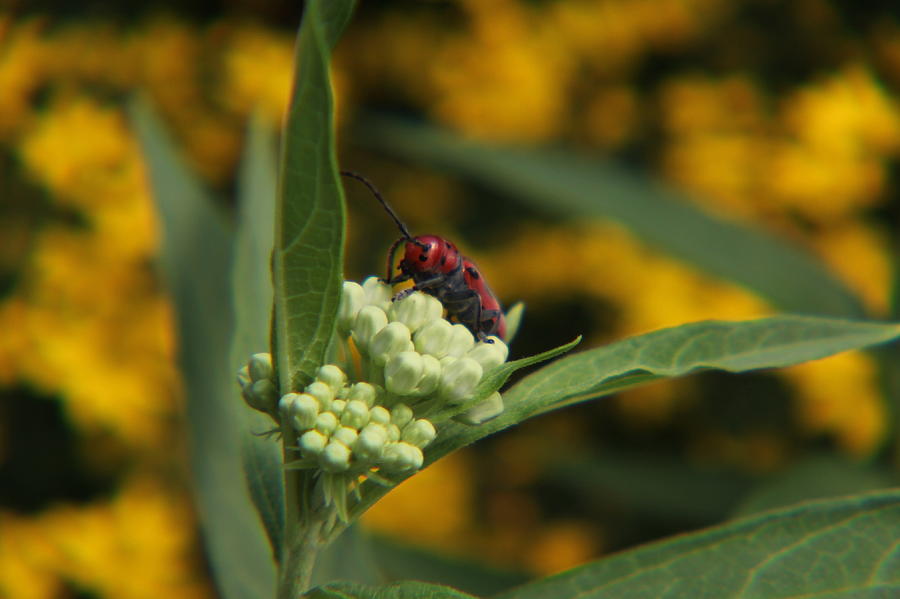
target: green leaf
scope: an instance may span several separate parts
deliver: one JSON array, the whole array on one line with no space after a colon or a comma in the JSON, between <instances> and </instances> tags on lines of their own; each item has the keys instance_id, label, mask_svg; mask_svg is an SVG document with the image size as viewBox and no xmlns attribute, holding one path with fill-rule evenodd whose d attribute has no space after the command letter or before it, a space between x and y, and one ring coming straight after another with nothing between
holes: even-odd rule
<instances>
[{"instance_id":1,"label":"green leaf","mask_svg":"<svg viewBox=\"0 0 900 599\"><path fill-rule=\"evenodd\" d=\"M480 145L436 128L371 114L359 119L357 137L362 143L413 161L432 164L469 178L538 208L570 218L609 218L622 224L646 242L677 258L719 277L744 285L786 311L856 318L864 314L860 301L819 262L809 254L762 231L717 218L702 211L679 194L657 183L609 163L568 152Z\"/></svg>"},{"instance_id":2,"label":"green leaf","mask_svg":"<svg viewBox=\"0 0 900 599\"><path fill-rule=\"evenodd\" d=\"M511 344L519 330L524 314L525 306L523 302L516 302L506 311L505 316L507 326L506 343Z\"/></svg>"},{"instance_id":3,"label":"green leaf","mask_svg":"<svg viewBox=\"0 0 900 599\"><path fill-rule=\"evenodd\" d=\"M279 169L274 248L272 259L274 299L271 345L281 394L306 387L329 354L342 288L342 273L346 214L336 156L332 89L329 74L329 62L332 50L352 13L354 3L350 0L307 0L296 44L294 83L284 126ZM312 531L323 528L330 511L310 509L309 493L315 483L310 473L285 471L285 523L284 546L279 564L278 596L295 598L309 586L322 538Z\"/></svg>"},{"instance_id":4,"label":"green leaf","mask_svg":"<svg viewBox=\"0 0 900 599\"><path fill-rule=\"evenodd\" d=\"M896 486L900 481L894 473L873 466L853 462L838 456L819 455L808 458L793 465L787 470L761 484L744 499L734 511L735 516L745 516L767 510L789 506L804 501L855 494Z\"/></svg>"},{"instance_id":5,"label":"green leaf","mask_svg":"<svg viewBox=\"0 0 900 599\"><path fill-rule=\"evenodd\" d=\"M824 318L787 315L741 322L703 321L660 330L562 358L526 377L503 394L506 408L500 416L476 427L449 424L428 450L426 460L430 462L457 448L522 421L537 414L664 378L679 377L699 370L712 369L739 372L763 368L783 367L895 339L900 335L900 325L863 322Z\"/></svg>"},{"instance_id":6,"label":"green leaf","mask_svg":"<svg viewBox=\"0 0 900 599\"><path fill-rule=\"evenodd\" d=\"M773 512L625 552L501 594L496 599L556 598L603 599L625 597L632 599L685 598L696 599L782 599L793 598L850 599L900 596L900 493L896 490L808 504Z\"/></svg>"},{"instance_id":7,"label":"green leaf","mask_svg":"<svg viewBox=\"0 0 900 599\"><path fill-rule=\"evenodd\" d=\"M231 372L235 372L244 365L252 354L268 349L273 297L270 264L273 243L275 200L277 185L273 134L270 127L257 115L250 121L238 182L238 213L232 283L234 297L235 329L231 354ZM243 467L250 495L266 529L274 556L279 559L284 533L284 500L281 447L274 437L259 434L273 428L272 419L244 405L234 385L237 415L241 429Z\"/></svg>"},{"instance_id":8,"label":"green leaf","mask_svg":"<svg viewBox=\"0 0 900 599\"><path fill-rule=\"evenodd\" d=\"M179 356L187 396L186 407L189 434L188 438L196 501L205 541L217 585L226 599L253 599L274 595L274 569L263 531L241 476L240 430L235 413L235 382L228 355L232 333L231 272L232 236L223 219L202 187L181 162L162 124L144 101L135 101L131 107L131 114L146 160L163 232L163 242L160 259L163 275L176 307Z\"/></svg>"},{"instance_id":9,"label":"green leaf","mask_svg":"<svg viewBox=\"0 0 900 599\"><path fill-rule=\"evenodd\" d=\"M294 87L286 119L280 165L273 271L275 299L274 346L282 393L299 389L311 381L315 371L325 360L332 335L341 291L345 220L345 212L335 150L333 102L329 71L329 60L332 48L352 12L353 2L310 0L307 5L297 44Z\"/></svg>"},{"instance_id":10,"label":"green leaf","mask_svg":"<svg viewBox=\"0 0 900 599\"><path fill-rule=\"evenodd\" d=\"M303 596L309 599L471 599L475 596L447 587L419 582L406 581L385 586L372 587L351 583L332 583L312 590Z\"/></svg>"},{"instance_id":11,"label":"green leaf","mask_svg":"<svg viewBox=\"0 0 900 599\"><path fill-rule=\"evenodd\" d=\"M672 378L707 369L741 372L765 368L779 368L893 340L900 336L900 325L803 316L786 315L747 321L703 321L660 330L564 358L523 379L505 394L508 404L525 415L608 394L613 391L662 378Z\"/></svg>"}]
</instances>

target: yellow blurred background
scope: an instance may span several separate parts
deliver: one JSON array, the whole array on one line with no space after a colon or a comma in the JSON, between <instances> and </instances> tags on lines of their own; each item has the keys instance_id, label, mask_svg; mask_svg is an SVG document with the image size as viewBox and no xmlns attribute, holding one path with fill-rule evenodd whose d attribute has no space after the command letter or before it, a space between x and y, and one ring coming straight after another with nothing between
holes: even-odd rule
<instances>
[{"instance_id":1,"label":"yellow blurred background","mask_svg":"<svg viewBox=\"0 0 900 599\"><path fill-rule=\"evenodd\" d=\"M246 121L255 110L277 125L290 90L293 38L299 10L270 0L256 13L244 3L192 3L190 11L147 3L129 16L91 6L79 15L13 5L0 9L0 598L212 596L186 480L183 448L171 308L152 266L159 241L144 166L123 105L138 89L147 93L170 126L193 168L223 196L232 190ZM865 6L824 0L457 0L364 3L337 50L334 70L341 140L363 110L389 109L425 118L468 137L495 142L562 144L629 163L687 192L713 214L761 226L817 255L861 298L873 317L887 318L898 220L896 167L900 142L900 22L885 3ZM710 388L692 380L646 388L546 418L444 460L403 484L365 517L370 528L536 575L555 572L657 534L657 529L623 532L574 501L562 506L540 494L541 474L564 456L611 446L651 446L684 459L759 474L777 470L808 447L828 447L856 460L873 459L891 433L887 406L870 356L851 353L756 378L777 410L737 427L734 415L701 417L710 401L727 402L742 391L732 379ZM505 304L522 299L528 306L523 337L548 347L583 331L592 345L678 323L709 318L747 318L773 312L763 299L653 251L615 223L553 223L533 216L504 217L516 205L498 198L490 219L480 218L466 183L358 150L345 149L342 163L374 180L415 232L436 232L453 238L476 260ZM351 191L348 277L379 274L393 231L375 203Z\"/></svg>"}]
</instances>

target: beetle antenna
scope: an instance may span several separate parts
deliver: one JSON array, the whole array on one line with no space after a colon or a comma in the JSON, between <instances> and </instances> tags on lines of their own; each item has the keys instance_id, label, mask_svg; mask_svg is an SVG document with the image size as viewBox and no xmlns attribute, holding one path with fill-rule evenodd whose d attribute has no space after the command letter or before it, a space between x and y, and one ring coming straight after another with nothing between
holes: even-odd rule
<instances>
[{"instance_id":1,"label":"beetle antenna","mask_svg":"<svg viewBox=\"0 0 900 599\"><path fill-rule=\"evenodd\" d=\"M349 171L340 171L340 175L357 180L364 184L371 191L386 210L397 225L405 240L411 240L413 239L406 226L399 218L375 186L371 182L361 175L355 172Z\"/></svg>"}]
</instances>

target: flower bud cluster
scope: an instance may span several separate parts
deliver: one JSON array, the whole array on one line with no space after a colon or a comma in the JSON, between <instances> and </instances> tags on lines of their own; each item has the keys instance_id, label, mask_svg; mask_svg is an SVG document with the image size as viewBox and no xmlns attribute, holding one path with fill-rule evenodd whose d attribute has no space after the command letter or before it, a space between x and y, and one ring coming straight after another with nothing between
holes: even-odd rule
<instances>
[{"instance_id":1,"label":"flower bud cluster","mask_svg":"<svg viewBox=\"0 0 900 599\"><path fill-rule=\"evenodd\" d=\"M472 398L476 388L485 372L505 362L509 348L498 337L490 337L488 342L477 342L469 330L461 324L453 324L442 318L443 308L438 299L423 293L412 293L395 302L391 302L391 287L370 276L362 285L345 281L338 316L338 329L341 334L352 339L361 356L367 379L384 387L388 393L412 403L424 398L435 398L447 404L461 404ZM503 408L499 394L485 401L491 409L480 409L482 418L497 416Z\"/></svg>"},{"instance_id":2,"label":"flower bud cluster","mask_svg":"<svg viewBox=\"0 0 900 599\"><path fill-rule=\"evenodd\" d=\"M424 459L422 451L436 436L435 427L427 419L416 419L411 408L403 403L396 403L390 410L379 402L385 393L383 389L365 382L348 384L346 374L336 365L325 365L319 369L316 380L306 387L302 393L288 393L279 400L279 411L283 425L289 426L297 436L299 449L305 467L314 467L328 473L349 472L364 473L376 468L389 474L421 469Z\"/></svg>"},{"instance_id":3,"label":"flower bud cluster","mask_svg":"<svg viewBox=\"0 0 900 599\"><path fill-rule=\"evenodd\" d=\"M271 414L275 413L279 399L274 377L274 372L270 353L258 353L253 355L247 365L240 369L238 373L238 382L241 386L243 399L251 408Z\"/></svg>"},{"instance_id":4,"label":"flower bud cluster","mask_svg":"<svg viewBox=\"0 0 900 599\"><path fill-rule=\"evenodd\" d=\"M338 346L343 350L344 364L321 366L312 382L301 391L279 395L270 354L255 354L238 374L244 400L250 407L268 413L280 426L280 430L300 454L288 467L315 469L322 478L326 503L335 503L341 518L347 520L347 493L364 477L411 473L421 468L424 462L423 451L439 433L425 414L442 413L468 425L477 425L500 414L505 406L498 392L473 407L457 407L471 400L484 374L505 362L509 351L501 339L491 336L487 342L477 342L467 327L443 319L443 306L436 298L420 292L406 293L394 299L391 287L372 276L360 284L345 281L337 319Z\"/></svg>"}]
</instances>

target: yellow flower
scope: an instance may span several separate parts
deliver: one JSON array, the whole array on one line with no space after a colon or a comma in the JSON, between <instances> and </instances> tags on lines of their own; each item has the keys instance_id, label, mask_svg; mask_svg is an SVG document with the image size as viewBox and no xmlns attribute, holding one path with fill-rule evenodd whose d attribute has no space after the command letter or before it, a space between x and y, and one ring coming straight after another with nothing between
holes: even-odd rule
<instances>
[{"instance_id":1,"label":"yellow flower","mask_svg":"<svg viewBox=\"0 0 900 599\"><path fill-rule=\"evenodd\" d=\"M0 514L0 525L4 533L0 539L0 585L2 596L40 599L60 596L63 589L70 585L98 596L122 599L146 599L164 596L179 599L200 599L211 595L200 577L194 535L194 523L183 495L174 493L147 477L135 477L111 501L75 506L57 507L32 519L21 519L13 515Z\"/></svg>"},{"instance_id":2,"label":"yellow flower","mask_svg":"<svg viewBox=\"0 0 900 599\"><path fill-rule=\"evenodd\" d=\"M470 31L449 41L441 48L429 73L432 84L433 105L429 107L437 119L476 137L505 140L533 140L544 139L559 130L566 108L565 97L571 66L553 38L543 34L516 3L508 0L499 0L491 3L463 2L470 19Z\"/></svg>"},{"instance_id":3,"label":"yellow flower","mask_svg":"<svg viewBox=\"0 0 900 599\"><path fill-rule=\"evenodd\" d=\"M895 102L863 66L849 65L835 75L815 85L801 89L788 98L781 116L786 135L773 145L771 175L768 179L772 193L776 198L814 222L834 222L859 209L869 207L882 199L882 192L886 179L886 159L895 155L900 145L900 113Z\"/></svg>"},{"instance_id":4,"label":"yellow flower","mask_svg":"<svg viewBox=\"0 0 900 599\"><path fill-rule=\"evenodd\" d=\"M133 89L138 85L141 73L136 48L126 34L112 23L100 21L82 21L59 28L50 29L43 40L46 48L46 75L55 87L68 87L84 89L88 85L109 87L115 89Z\"/></svg>"},{"instance_id":5,"label":"yellow flower","mask_svg":"<svg viewBox=\"0 0 900 599\"><path fill-rule=\"evenodd\" d=\"M280 123L290 94L293 76L293 45L290 37L257 27L246 27L236 30L228 41L223 56L224 80L221 95L228 107L240 114L248 115L258 108L272 124Z\"/></svg>"},{"instance_id":6,"label":"yellow flower","mask_svg":"<svg viewBox=\"0 0 900 599\"><path fill-rule=\"evenodd\" d=\"M17 295L0 312L7 319L10 333L0 340L0 354L14 356L14 372L4 373L4 378L27 381L46 393L61 394L69 412L79 425L89 430L111 432L129 444L140 445L159 443L167 433L167 423L174 407L175 380L171 318L167 302L157 293L150 272L139 268L140 262L122 261L100 238L84 233L51 228L38 237L37 249Z\"/></svg>"},{"instance_id":7,"label":"yellow flower","mask_svg":"<svg viewBox=\"0 0 900 599\"><path fill-rule=\"evenodd\" d=\"M548 523L532 533L527 543L528 554L526 558L530 571L537 575L546 576L572 568L597 557L601 550L603 537L590 522L579 520L564 520Z\"/></svg>"},{"instance_id":8,"label":"yellow flower","mask_svg":"<svg viewBox=\"0 0 900 599\"><path fill-rule=\"evenodd\" d=\"M634 90L625 86L617 86L603 89L593 95L586 108L585 127L589 139L602 147L617 147L628 141L634 134L638 124L640 110L637 96Z\"/></svg>"},{"instance_id":9,"label":"yellow flower","mask_svg":"<svg viewBox=\"0 0 900 599\"><path fill-rule=\"evenodd\" d=\"M810 434L832 434L844 449L851 454L860 457L869 455L880 447L887 433L887 413L879 391L877 368L871 357L861 352L848 352L825 359L807 363L787 369L782 372L797 394L797 413L801 424Z\"/></svg>"},{"instance_id":10,"label":"yellow flower","mask_svg":"<svg viewBox=\"0 0 900 599\"><path fill-rule=\"evenodd\" d=\"M763 101L760 91L754 83L746 77L736 75L715 79L691 75L667 80L660 93L660 107L664 127L672 135L679 137L698 135L738 133L747 133L757 130L764 124Z\"/></svg>"},{"instance_id":11,"label":"yellow flower","mask_svg":"<svg viewBox=\"0 0 900 599\"><path fill-rule=\"evenodd\" d=\"M770 202L777 203L781 210L795 210L812 221L827 224L839 221L862 209L878 203L886 178L885 166L879 159L850 152L830 152L823 148L801 144L788 140L773 141L769 155L770 164L768 175L765 180L769 189L764 193Z\"/></svg>"},{"instance_id":12,"label":"yellow flower","mask_svg":"<svg viewBox=\"0 0 900 599\"><path fill-rule=\"evenodd\" d=\"M0 20L4 30L0 39L0 117L0 141L9 138L27 124L32 111L31 103L33 95L41 84L43 76L45 52L39 36L40 24L36 19L13 25L10 19L0 14Z\"/></svg>"},{"instance_id":13,"label":"yellow flower","mask_svg":"<svg viewBox=\"0 0 900 599\"><path fill-rule=\"evenodd\" d=\"M718 80L691 76L671 80L663 88L660 101L664 126L672 137L663 154L663 170L668 178L692 193L690 197L713 211L723 212L730 216L752 220L765 216L770 209L760 195L763 188L760 182L765 176L765 160L768 143L763 133L766 118L762 108L763 102L759 90L745 77L733 76Z\"/></svg>"},{"instance_id":14,"label":"yellow flower","mask_svg":"<svg viewBox=\"0 0 900 599\"><path fill-rule=\"evenodd\" d=\"M877 229L855 221L844 221L819 230L812 241L816 250L825 261L861 298L873 315L882 316L886 315L889 309L891 285L891 261L892 249L889 240Z\"/></svg>"},{"instance_id":15,"label":"yellow flower","mask_svg":"<svg viewBox=\"0 0 900 599\"><path fill-rule=\"evenodd\" d=\"M132 149L132 142L124 127L120 113L113 109L106 108L84 97L74 97L66 100L44 112L33 129L26 134L20 145L23 162L33 176L48 187L59 199L83 208L92 208L118 199L112 192L121 192L121 178L127 174L127 160Z\"/></svg>"},{"instance_id":16,"label":"yellow flower","mask_svg":"<svg viewBox=\"0 0 900 599\"><path fill-rule=\"evenodd\" d=\"M472 467L468 454L464 451L459 451L442 459L409 479L388 494L363 516L363 522L373 529L405 540L460 549L469 534L468 524L472 521L471 512L473 508ZM441 518L434 518L434 506L440 505Z\"/></svg>"},{"instance_id":17,"label":"yellow flower","mask_svg":"<svg viewBox=\"0 0 900 599\"><path fill-rule=\"evenodd\" d=\"M188 125L188 120L203 104L203 96L200 88L201 76L201 37L198 31L175 19L160 18L146 24L135 34L133 51L138 60L137 68L143 85L150 91L153 99L166 115L175 118L178 125Z\"/></svg>"},{"instance_id":18,"label":"yellow flower","mask_svg":"<svg viewBox=\"0 0 900 599\"><path fill-rule=\"evenodd\" d=\"M815 85L803 88L789 98L782 117L788 131L802 142L825 153L838 155L854 152L880 154L896 151L900 142L900 114L895 101L865 67L859 64L850 64L834 75Z\"/></svg>"},{"instance_id":19,"label":"yellow flower","mask_svg":"<svg viewBox=\"0 0 900 599\"><path fill-rule=\"evenodd\" d=\"M0 537L0 596L21 599L48 599L63 596L64 584L63 580L49 572L56 558L56 552L43 536L39 527L31 518L23 518L12 514L0 512L0 529L3 533Z\"/></svg>"},{"instance_id":20,"label":"yellow flower","mask_svg":"<svg viewBox=\"0 0 900 599\"><path fill-rule=\"evenodd\" d=\"M604 73L623 71L631 67L642 54L654 49L676 46L692 39L712 26L727 12L728 4L719 0L611 0L600 2L589 0L575 0L551 4L543 18L567 54L578 55L597 71Z\"/></svg>"},{"instance_id":21,"label":"yellow flower","mask_svg":"<svg viewBox=\"0 0 900 599\"><path fill-rule=\"evenodd\" d=\"M669 179L691 193L689 197L713 212L717 212L733 219L754 220L766 214L767 206L760 196L761 187L760 182L765 145L756 136L737 133L710 133L692 135L671 145L664 158L664 171Z\"/></svg>"},{"instance_id":22,"label":"yellow flower","mask_svg":"<svg viewBox=\"0 0 900 599\"><path fill-rule=\"evenodd\" d=\"M674 415L681 409L692 403L692 397L689 391L693 388L690 380L669 380L625 391L615 396L616 406L618 410L629 423L644 428L659 426L669 422Z\"/></svg>"}]
</instances>

